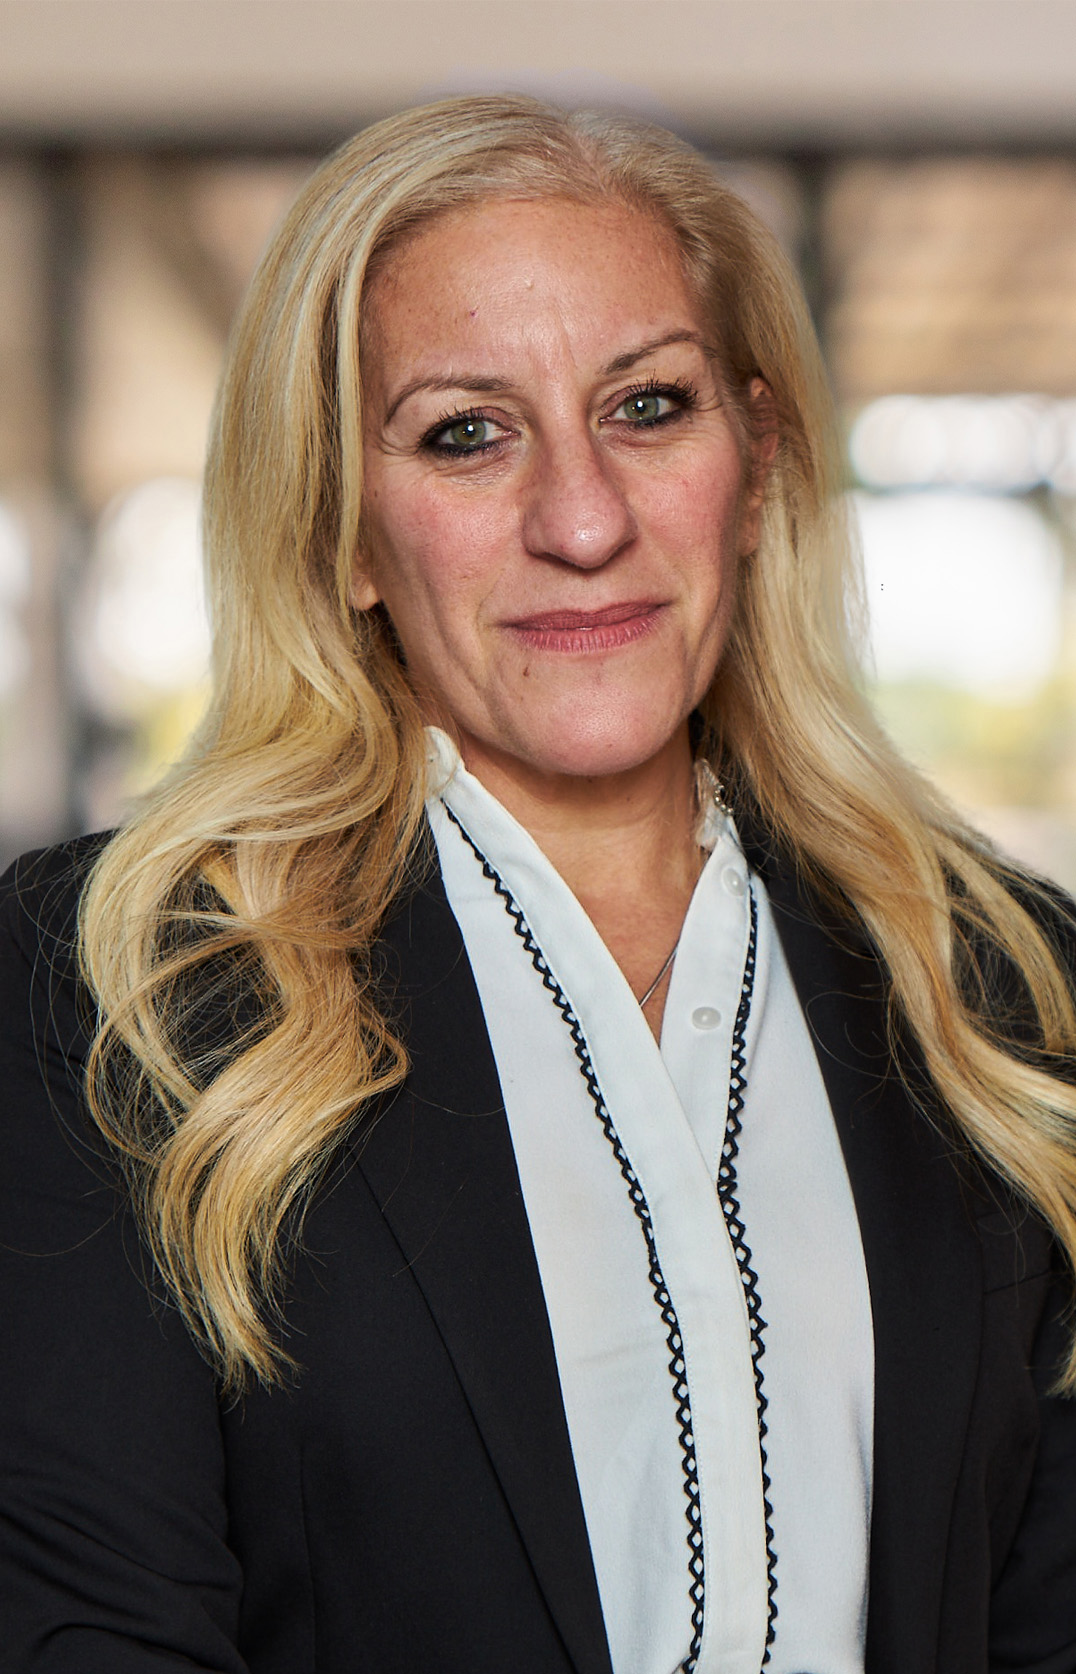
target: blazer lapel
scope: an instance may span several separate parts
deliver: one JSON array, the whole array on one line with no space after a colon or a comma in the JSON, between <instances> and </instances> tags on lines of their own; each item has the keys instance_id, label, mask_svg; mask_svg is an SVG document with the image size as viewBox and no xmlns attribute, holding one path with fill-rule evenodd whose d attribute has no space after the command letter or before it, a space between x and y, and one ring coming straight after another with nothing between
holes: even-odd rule
<instances>
[{"instance_id":1,"label":"blazer lapel","mask_svg":"<svg viewBox=\"0 0 1076 1674\"><path fill-rule=\"evenodd\" d=\"M906 1070L924 1091L925 1110L914 1100L891 1058L883 974L863 932L828 915L798 884L792 869L764 848L750 857L765 879L790 968L818 1052L856 1203L872 1302L875 1344L874 1474L866 1674L928 1674L935 1665L948 1536L979 1355L982 1282L980 1256L961 1188L956 1145L930 1107L925 1074L909 1052Z\"/></svg>"},{"instance_id":2,"label":"blazer lapel","mask_svg":"<svg viewBox=\"0 0 1076 1674\"><path fill-rule=\"evenodd\" d=\"M360 1151L359 1163L418 1283L459 1377L536 1573L539 1585L578 1674L612 1674L608 1648L561 1396L552 1340L493 1056L462 940L437 872L406 901L383 933L382 948L412 1066L403 1088L379 1117Z\"/></svg>"},{"instance_id":3,"label":"blazer lapel","mask_svg":"<svg viewBox=\"0 0 1076 1674\"><path fill-rule=\"evenodd\" d=\"M551 1612L578 1674L612 1674L557 1375L554 1351L492 1053L462 941L436 871L387 925L382 946L412 1062L406 1084L375 1123L359 1161L422 1291L467 1396ZM870 1288L875 1338L874 1474L866 1674L929 1674L934 1669L949 1528L974 1385L981 1325L981 1262L956 1169L954 1144L917 1104L891 1061L883 973L862 932L826 913L764 838L740 820L749 859L765 880L788 961L818 1054L856 1203Z\"/></svg>"}]
</instances>

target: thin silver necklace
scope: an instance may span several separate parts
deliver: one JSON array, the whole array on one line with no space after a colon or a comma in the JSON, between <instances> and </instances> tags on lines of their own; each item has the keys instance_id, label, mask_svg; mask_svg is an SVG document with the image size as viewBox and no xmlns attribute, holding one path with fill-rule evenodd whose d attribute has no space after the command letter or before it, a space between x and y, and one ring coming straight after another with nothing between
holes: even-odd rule
<instances>
[{"instance_id":1,"label":"thin silver necklace","mask_svg":"<svg viewBox=\"0 0 1076 1674\"><path fill-rule=\"evenodd\" d=\"M638 1001L640 1008L644 1008L659 986L672 965L679 947L679 937L678 937L656 977L652 983Z\"/></svg>"},{"instance_id":2,"label":"thin silver necklace","mask_svg":"<svg viewBox=\"0 0 1076 1674\"><path fill-rule=\"evenodd\" d=\"M698 760L695 765L696 798L699 808L708 800L721 812L727 815L732 813L726 798L725 788L717 779L706 760ZM680 937L678 936L654 980L639 999L638 1004L642 1010L655 993L670 969L678 952Z\"/></svg>"}]
</instances>

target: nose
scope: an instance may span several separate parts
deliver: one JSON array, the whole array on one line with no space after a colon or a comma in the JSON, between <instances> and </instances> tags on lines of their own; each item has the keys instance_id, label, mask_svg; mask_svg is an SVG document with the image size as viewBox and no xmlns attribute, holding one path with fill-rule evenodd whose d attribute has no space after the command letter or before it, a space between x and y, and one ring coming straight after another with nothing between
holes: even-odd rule
<instances>
[{"instance_id":1,"label":"nose","mask_svg":"<svg viewBox=\"0 0 1076 1674\"><path fill-rule=\"evenodd\" d=\"M632 540L637 531L636 521L623 489L596 439L586 433L569 438L561 438L541 448L533 462L523 517L523 541L528 552L537 557L554 558L581 569L599 569Z\"/></svg>"}]
</instances>

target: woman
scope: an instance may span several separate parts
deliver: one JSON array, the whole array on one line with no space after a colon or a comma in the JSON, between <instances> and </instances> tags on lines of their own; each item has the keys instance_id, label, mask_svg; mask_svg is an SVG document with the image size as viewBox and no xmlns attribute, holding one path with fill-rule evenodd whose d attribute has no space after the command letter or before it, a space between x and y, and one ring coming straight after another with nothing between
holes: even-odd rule
<instances>
[{"instance_id":1,"label":"woman","mask_svg":"<svg viewBox=\"0 0 1076 1674\"><path fill-rule=\"evenodd\" d=\"M370 128L315 175L264 260L234 342L210 449L205 532L216 629L213 704L191 755L122 834L25 862L8 886L4 1440L11 1466L3 1590L12 1670L512 1671L943 1674L1076 1669L1076 1426L1067 1275L1076 1249L1071 921L1046 890L1011 872L893 755L855 683L846 552L822 374L794 281L765 232L686 147L653 130L493 97L437 104Z\"/></svg>"}]
</instances>

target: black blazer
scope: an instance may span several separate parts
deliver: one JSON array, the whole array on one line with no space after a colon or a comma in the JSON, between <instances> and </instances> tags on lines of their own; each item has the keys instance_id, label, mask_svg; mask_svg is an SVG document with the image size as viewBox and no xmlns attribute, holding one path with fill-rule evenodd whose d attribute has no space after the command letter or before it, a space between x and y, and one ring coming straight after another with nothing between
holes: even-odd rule
<instances>
[{"instance_id":1,"label":"black blazer","mask_svg":"<svg viewBox=\"0 0 1076 1674\"><path fill-rule=\"evenodd\" d=\"M414 1066L401 1092L340 1158L310 1208L286 1297L287 1345L304 1368L296 1385L221 1404L212 1375L154 1285L112 1164L82 1111L77 1084L86 1046L69 946L83 850L79 845L28 861L6 889L0 975L0 1453L0 1668L13 1674L151 1674L170 1668L297 1674L611 1674L543 1299L488 1039L460 935L436 876L402 906L384 934L383 955ZM1072 1674L1076 1669L1076 1406L1047 1393L1065 1343L1052 1247L1040 1226L959 1157L955 1144L914 1103L888 1051L882 976L867 946L831 924L763 845L749 852L765 879L832 1102L861 1222L876 1335L875 1474L867 1674Z\"/></svg>"}]
</instances>

